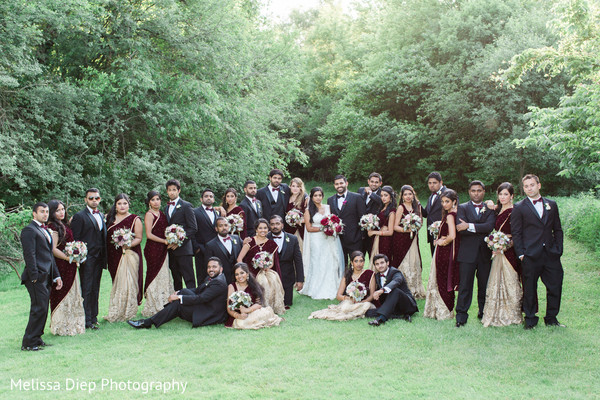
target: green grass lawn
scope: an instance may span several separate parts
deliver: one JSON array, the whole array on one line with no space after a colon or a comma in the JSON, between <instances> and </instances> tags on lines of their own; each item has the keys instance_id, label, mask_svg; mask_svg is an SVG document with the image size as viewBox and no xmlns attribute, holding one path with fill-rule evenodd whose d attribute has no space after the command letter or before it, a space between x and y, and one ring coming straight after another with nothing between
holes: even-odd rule
<instances>
[{"instance_id":1,"label":"green grass lawn","mask_svg":"<svg viewBox=\"0 0 600 400\"><path fill-rule=\"evenodd\" d=\"M306 319L310 312L327 306L330 301L317 301L297 295L281 326L257 331L236 331L217 326L192 329L190 323L178 319L158 329L137 331L124 323L101 322L101 329L73 337L53 337L47 325L44 340L54 345L40 352L21 352L20 346L29 310L29 297L14 275L4 276L0 282L0 347L2 352L0 398L83 398L89 391L81 385L91 382L96 385L91 397L117 399L139 397L142 391L101 388L103 379L116 382L183 382L187 385L183 397L180 390L167 393L152 391L151 398L182 398L331 399L468 398L587 399L600 397L600 313L600 278L597 259L576 242L567 240L564 258L565 276L562 309L558 319L569 328L547 328L542 324L532 331L524 331L521 326L502 328L483 328L476 318L476 304L471 310L471 318L465 328L456 329L453 321L433 321L416 314L412 324L396 319L378 328L367 326L367 320L336 322ZM40 387L40 382L59 382L62 392L11 390L11 380L23 379ZM102 281L99 317L106 315L110 290L110 275L105 271ZM423 280L427 281L430 258L423 231L420 238L424 264ZM545 295L540 284L540 309L545 311ZM424 309L424 301L419 301L420 310Z\"/></svg>"}]
</instances>

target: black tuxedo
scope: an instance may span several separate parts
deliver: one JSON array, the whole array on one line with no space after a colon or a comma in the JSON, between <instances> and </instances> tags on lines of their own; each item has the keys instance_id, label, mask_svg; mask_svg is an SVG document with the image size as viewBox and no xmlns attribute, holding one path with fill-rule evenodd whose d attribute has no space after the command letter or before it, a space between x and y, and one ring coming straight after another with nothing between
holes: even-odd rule
<instances>
[{"instance_id":1,"label":"black tuxedo","mask_svg":"<svg viewBox=\"0 0 600 400\"><path fill-rule=\"evenodd\" d=\"M175 205L172 215L169 216L169 205L165 206L164 213L167 219L167 223L170 225L176 224L182 226L186 233L186 238L182 245L173 250L169 250L169 267L171 271L174 282L174 289L179 290L183 287L182 278L188 288L193 288L197 285L194 278L193 263L193 259L194 249L193 245L197 229L197 225L192 206L189 202L179 199Z\"/></svg>"},{"instance_id":2,"label":"black tuxedo","mask_svg":"<svg viewBox=\"0 0 600 400\"><path fill-rule=\"evenodd\" d=\"M40 346L43 342L41 338L43 334L48 312L50 289L52 282L60 276L52 251L52 241L50 232L33 221L21 231L20 238L23 250L25 268L21 277L21 283L27 287L31 302L29 320L22 341L22 346L27 347ZM44 231L49 235L47 237Z\"/></svg>"},{"instance_id":3,"label":"black tuxedo","mask_svg":"<svg viewBox=\"0 0 600 400\"><path fill-rule=\"evenodd\" d=\"M344 253L346 267L348 264L349 256L353 251L362 249L362 232L359 225L359 221L366 212L366 207L365 202L361 196L347 190L345 200L346 204L343 205L341 211L338 207L337 194L328 198L327 203L330 207L331 213L337 215L345 226L343 233L340 237Z\"/></svg>"},{"instance_id":4,"label":"black tuxedo","mask_svg":"<svg viewBox=\"0 0 600 400\"><path fill-rule=\"evenodd\" d=\"M216 219L220 216L214 209L211 211L206 211L203 204L193 210L197 225L197 231L194 240L195 266L196 270L196 278L198 286L203 282L207 275L205 260L206 244L217 236L216 227ZM213 221L211 221L208 213L212 213Z\"/></svg>"},{"instance_id":5,"label":"black tuxedo","mask_svg":"<svg viewBox=\"0 0 600 400\"><path fill-rule=\"evenodd\" d=\"M557 205L555 201L543 198L543 212L541 218L529 198L515 204L510 219L513 243L517 257L524 256L522 262L522 276L524 296L523 301L523 311L525 312L526 324L530 326L536 326L538 319L536 315L537 309L537 282L540 276L547 290L547 307L545 319L546 324L557 323L556 317L560 309L563 275L563 268L560 260L563 250L563 234Z\"/></svg>"},{"instance_id":6,"label":"black tuxedo","mask_svg":"<svg viewBox=\"0 0 600 400\"><path fill-rule=\"evenodd\" d=\"M97 322L99 292L101 278L103 269L107 268L106 250L107 242L107 230L104 219L104 215L100 213L102 228L100 229L95 218L86 206L85 208L74 215L71 222L71 227L75 241L81 241L86 243L88 251L87 260L80 265L79 272L87 328Z\"/></svg>"},{"instance_id":7,"label":"black tuxedo","mask_svg":"<svg viewBox=\"0 0 600 400\"><path fill-rule=\"evenodd\" d=\"M413 296L401 271L393 267L389 267L384 286L381 283L381 275L378 271L374 277L377 291L383 288L390 288L389 293L383 293L379 299L381 304L379 308L369 311L369 316L377 314L384 317L387 320L394 316L412 315L418 311L417 304Z\"/></svg>"},{"instance_id":8,"label":"black tuxedo","mask_svg":"<svg viewBox=\"0 0 600 400\"><path fill-rule=\"evenodd\" d=\"M494 229L496 214L484 206L478 214L473 203L469 201L458 206L456 225L462 220L468 223L474 223L475 233L465 230L458 232L460 239L457 260L460 265L459 271L460 279L459 290L456 308L456 322L463 324L467 322L469 309L471 305L473 294L473 286L475 275L477 276L478 288L478 297L479 316L483 315L486 295L487 283L489 277L491 265L491 251L483 239Z\"/></svg>"},{"instance_id":9,"label":"black tuxedo","mask_svg":"<svg viewBox=\"0 0 600 400\"><path fill-rule=\"evenodd\" d=\"M293 302L293 287L296 282L304 282L304 272L303 267L302 254L299 246L299 242L296 236L283 231L279 234L283 236L283 244L279 252L279 262L281 273L281 278L284 291L284 304L287 306L291 306ZM273 234L269 232L268 236L269 240L273 238Z\"/></svg>"},{"instance_id":10,"label":"black tuxedo","mask_svg":"<svg viewBox=\"0 0 600 400\"><path fill-rule=\"evenodd\" d=\"M263 217L263 209L261 201L255 198L256 210L249 199L245 195L243 199L239 205L243 210L245 214L246 222L246 231L247 237L251 237L255 236L255 229L254 225L258 219Z\"/></svg>"},{"instance_id":11,"label":"black tuxedo","mask_svg":"<svg viewBox=\"0 0 600 400\"><path fill-rule=\"evenodd\" d=\"M279 215L285 220L287 206L289 201L290 193L289 187L285 184L281 184L277 201L276 203L272 195L272 191L268 185L262 188L257 191L256 198L261 201L261 203L263 210L263 216L268 222L272 215Z\"/></svg>"},{"instance_id":12,"label":"black tuxedo","mask_svg":"<svg viewBox=\"0 0 600 400\"><path fill-rule=\"evenodd\" d=\"M223 268L223 274L225 277L228 284L232 283L234 280L234 266L237 262L237 258L241 250L243 244L241 238L237 235L231 235L232 252L230 254L221 241L218 236L208 242L205 247L204 260L203 265L207 266L209 257L216 257L221 260Z\"/></svg>"},{"instance_id":13,"label":"black tuxedo","mask_svg":"<svg viewBox=\"0 0 600 400\"><path fill-rule=\"evenodd\" d=\"M181 301L174 301L166 305L165 308L150 318L152 322L157 328L163 324L177 317L184 319L191 322L193 327L224 323L227 317L226 305L227 297L227 283L224 275L222 274L212 279L206 278L197 288L180 290L179 293L182 297Z\"/></svg>"},{"instance_id":14,"label":"black tuxedo","mask_svg":"<svg viewBox=\"0 0 600 400\"><path fill-rule=\"evenodd\" d=\"M383 207L383 204L380 196L381 194L381 188L374 192L369 195L367 195L364 187L360 187L357 193L362 197L365 202L366 206L366 214L371 214L378 215ZM362 250L365 255L368 253L370 254L374 241L374 237L370 237L363 231L363 245ZM367 204L367 199L369 200Z\"/></svg>"},{"instance_id":15,"label":"black tuxedo","mask_svg":"<svg viewBox=\"0 0 600 400\"><path fill-rule=\"evenodd\" d=\"M427 219L427 227L437 221L441 221L442 217L441 192L442 193L446 190L446 186L442 186L438 192L433 193L429 196L428 201L425 208L422 209L422 216ZM431 255L433 255L435 249L434 242L435 238L427 230L427 240L430 244ZM432 201L434 194L436 195L436 199Z\"/></svg>"}]
</instances>

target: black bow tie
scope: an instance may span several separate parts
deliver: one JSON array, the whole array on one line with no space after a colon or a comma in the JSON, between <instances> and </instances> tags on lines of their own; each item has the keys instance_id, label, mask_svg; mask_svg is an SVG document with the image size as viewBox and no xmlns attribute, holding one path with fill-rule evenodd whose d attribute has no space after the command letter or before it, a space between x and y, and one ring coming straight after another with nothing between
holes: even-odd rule
<instances>
[{"instance_id":1,"label":"black bow tie","mask_svg":"<svg viewBox=\"0 0 600 400\"><path fill-rule=\"evenodd\" d=\"M335 196L339 199L340 198L345 198L345 194L340 194L342 195L338 194Z\"/></svg>"},{"instance_id":2,"label":"black bow tie","mask_svg":"<svg viewBox=\"0 0 600 400\"><path fill-rule=\"evenodd\" d=\"M283 237L281 236L273 236L273 239L280 239Z\"/></svg>"}]
</instances>

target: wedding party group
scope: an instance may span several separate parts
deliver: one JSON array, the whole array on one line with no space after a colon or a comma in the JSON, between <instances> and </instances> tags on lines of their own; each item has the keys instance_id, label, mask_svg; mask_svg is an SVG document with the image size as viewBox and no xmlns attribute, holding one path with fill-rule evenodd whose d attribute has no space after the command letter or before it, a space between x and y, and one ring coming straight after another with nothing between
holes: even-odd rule
<instances>
[{"instance_id":1,"label":"wedding party group","mask_svg":"<svg viewBox=\"0 0 600 400\"><path fill-rule=\"evenodd\" d=\"M374 171L357 193L348 190L348 180L341 174L333 179L336 194L326 199L320 186L307 191L300 177L283 184L284 172L273 168L267 185L259 189L255 181L245 181L242 196L233 187L226 190L219 204L212 189L203 190L198 208L181 198L181 183L174 178L166 182L167 205L158 191L150 190L145 200L147 210L143 218L130 212L130 200L127 194L118 194L106 215L100 210L101 196L97 187L85 191L85 207L69 218L64 202L55 200L33 205L33 221L21 231L25 268L20 278L31 296L30 314L21 349L35 352L49 345L42 340L49 305L51 310L50 331L55 335L74 335L98 329L98 305L102 270L108 268L112 281L106 322L126 321L137 329L157 327L177 317L191 322L193 327L218 324L237 329L257 329L279 325L286 310L292 306L294 291L314 299L336 299L340 302L309 314L309 319L347 320L369 317L371 326L379 326L394 318L410 321L418 309L416 300L425 298L424 317L442 320L455 318L457 328L467 324L476 276L478 316L484 326L504 326L524 323L525 330L535 327L538 321L537 281L541 278L547 292L546 326L564 326L556 320L560 307L563 273L561 262L563 235L556 202L541 196L541 184L537 175L524 175L521 184L526 197L514 204L514 186L506 182L497 187L497 201L484 201L486 187L479 179L469 183L469 201L460 204L456 191L446 187L438 171L426 177L430 195L424 207L412 186L405 185L397 192ZM432 258L427 289L423 284L418 232L425 225ZM134 320L143 299L142 320ZM145 233L146 240L142 255L141 243Z\"/></svg>"}]
</instances>

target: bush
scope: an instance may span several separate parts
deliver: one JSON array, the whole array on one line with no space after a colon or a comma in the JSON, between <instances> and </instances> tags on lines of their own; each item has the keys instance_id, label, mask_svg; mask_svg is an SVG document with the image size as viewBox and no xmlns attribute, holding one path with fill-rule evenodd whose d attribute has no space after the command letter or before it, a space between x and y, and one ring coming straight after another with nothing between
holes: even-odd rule
<instances>
[{"instance_id":1,"label":"bush","mask_svg":"<svg viewBox=\"0 0 600 400\"><path fill-rule=\"evenodd\" d=\"M22 249L20 241L20 233L23 227L29 223L32 217L31 209L20 206L6 210L4 204L0 202L0 241L3 245L0 248L0 274L10 273L15 268L19 271L23 260L22 253Z\"/></svg>"},{"instance_id":2,"label":"bush","mask_svg":"<svg viewBox=\"0 0 600 400\"><path fill-rule=\"evenodd\" d=\"M600 255L600 237L599 233L600 223L600 200L591 192L574 196L553 198L558 202L562 225L565 236L572 238L585 245Z\"/></svg>"}]
</instances>

